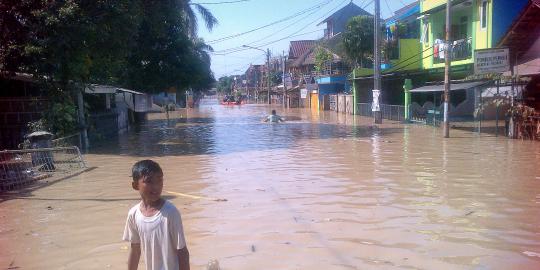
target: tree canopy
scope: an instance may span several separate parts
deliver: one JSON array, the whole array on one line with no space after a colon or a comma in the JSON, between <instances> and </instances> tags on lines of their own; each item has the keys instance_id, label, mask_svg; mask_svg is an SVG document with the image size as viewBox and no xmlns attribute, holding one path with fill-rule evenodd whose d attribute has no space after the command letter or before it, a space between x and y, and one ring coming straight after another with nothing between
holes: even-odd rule
<instances>
[{"instance_id":1,"label":"tree canopy","mask_svg":"<svg viewBox=\"0 0 540 270\"><path fill-rule=\"evenodd\" d=\"M181 89L191 88L198 90L209 87L214 80L210 67L210 58L209 53L212 49L196 36L197 23L192 6L199 11L210 29L218 22L207 9L197 4L191 4L189 0L174 1L146 0L91 1L85 0L50 1L32 0L7 0L0 2L0 68L1 72L24 72L58 83L65 91L69 82L111 84L151 93L174 87Z\"/></svg>"},{"instance_id":2,"label":"tree canopy","mask_svg":"<svg viewBox=\"0 0 540 270\"><path fill-rule=\"evenodd\" d=\"M350 19L347 24L346 29L343 35L343 43L347 56L354 61L357 66L364 67L368 61L373 59L374 22L372 16L367 16L357 16Z\"/></svg>"}]
</instances>

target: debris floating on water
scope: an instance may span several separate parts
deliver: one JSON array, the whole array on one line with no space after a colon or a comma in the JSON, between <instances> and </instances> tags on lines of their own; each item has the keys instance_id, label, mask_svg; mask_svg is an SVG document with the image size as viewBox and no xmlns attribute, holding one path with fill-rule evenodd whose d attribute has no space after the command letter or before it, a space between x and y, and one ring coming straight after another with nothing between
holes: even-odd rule
<instances>
[{"instance_id":1,"label":"debris floating on water","mask_svg":"<svg viewBox=\"0 0 540 270\"><path fill-rule=\"evenodd\" d=\"M220 268L218 260L214 259L213 259L209 261L206 268L208 270L220 270Z\"/></svg>"}]
</instances>

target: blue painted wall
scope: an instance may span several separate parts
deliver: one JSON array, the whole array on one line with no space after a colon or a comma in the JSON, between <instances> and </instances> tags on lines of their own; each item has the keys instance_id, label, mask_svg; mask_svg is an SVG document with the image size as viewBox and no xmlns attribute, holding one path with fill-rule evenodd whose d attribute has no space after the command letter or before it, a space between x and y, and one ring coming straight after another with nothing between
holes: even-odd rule
<instances>
[{"instance_id":1,"label":"blue painted wall","mask_svg":"<svg viewBox=\"0 0 540 270\"><path fill-rule=\"evenodd\" d=\"M335 94L343 91L344 87L344 84L332 83L330 84L319 84L319 95Z\"/></svg>"},{"instance_id":2,"label":"blue painted wall","mask_svg":"<svg viewBox=\"0 0 540 270\"><path fill-rule=\"evenodd\" d=\"M321 77L316 80L318 84L332 83L336 82L345 83L346 79L346 77L344 76L331 76L333 77L328 76L326 77Z\"/></svg>"},{"instance_id":3,"label":"blue painted wall","mask_svg":"<svg viewBox=\"0 0 540 270\"><path fill-rule=\"evenodd\" d=\"M493 26L492 37L492 43L495 47L500 41L509 29L509 28L520 13L530 0L493 0L493 18L492 22Z\"/></svg>"}]
</instances>

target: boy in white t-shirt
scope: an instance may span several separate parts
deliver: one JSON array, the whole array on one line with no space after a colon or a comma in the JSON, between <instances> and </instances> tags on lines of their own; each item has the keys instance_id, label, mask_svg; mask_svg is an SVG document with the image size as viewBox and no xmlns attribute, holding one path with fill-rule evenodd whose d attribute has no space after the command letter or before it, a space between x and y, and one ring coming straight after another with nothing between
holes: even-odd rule
<instances>
[{"instance_id":1,"label":"boy in white t-shirt","mask_svg":"<svg viewBox=\"0 0 540 270\"><path fill-rule=\"evenodd\" d=\"M138 190L141 196L142 201L129 210L123 237L124 240L131 242L131 248L129 253L128 266L128 270L137 270L142 250L144 257L145 265L147 270L189 270L189 253L185 241L180 213L174 205L161 197L163 186L163 173L158 163L151 160L143 160L134 164L132 171L132 176L133 180L132 185L133 189Z\"/></svg>"}]
</instances>

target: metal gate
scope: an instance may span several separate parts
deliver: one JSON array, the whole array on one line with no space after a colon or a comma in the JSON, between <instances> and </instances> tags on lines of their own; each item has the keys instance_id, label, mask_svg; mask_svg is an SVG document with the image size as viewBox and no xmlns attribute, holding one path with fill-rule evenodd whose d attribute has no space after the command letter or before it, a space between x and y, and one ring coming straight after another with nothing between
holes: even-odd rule
<instances>
[{"instance_id":1,"label":"metal gate","mask_svg":"<svg viewBox=\"0 0 540 270\"><path fill-rule=\"evenodd\" d=\"M0 151L0 191L4 191L18 189L38 180L52 177L73 175L86 169L86 165L80 152L78 147L58 147L56 148L28 149L20 150L8 150Z\"/></svg>"}]
</instances>

